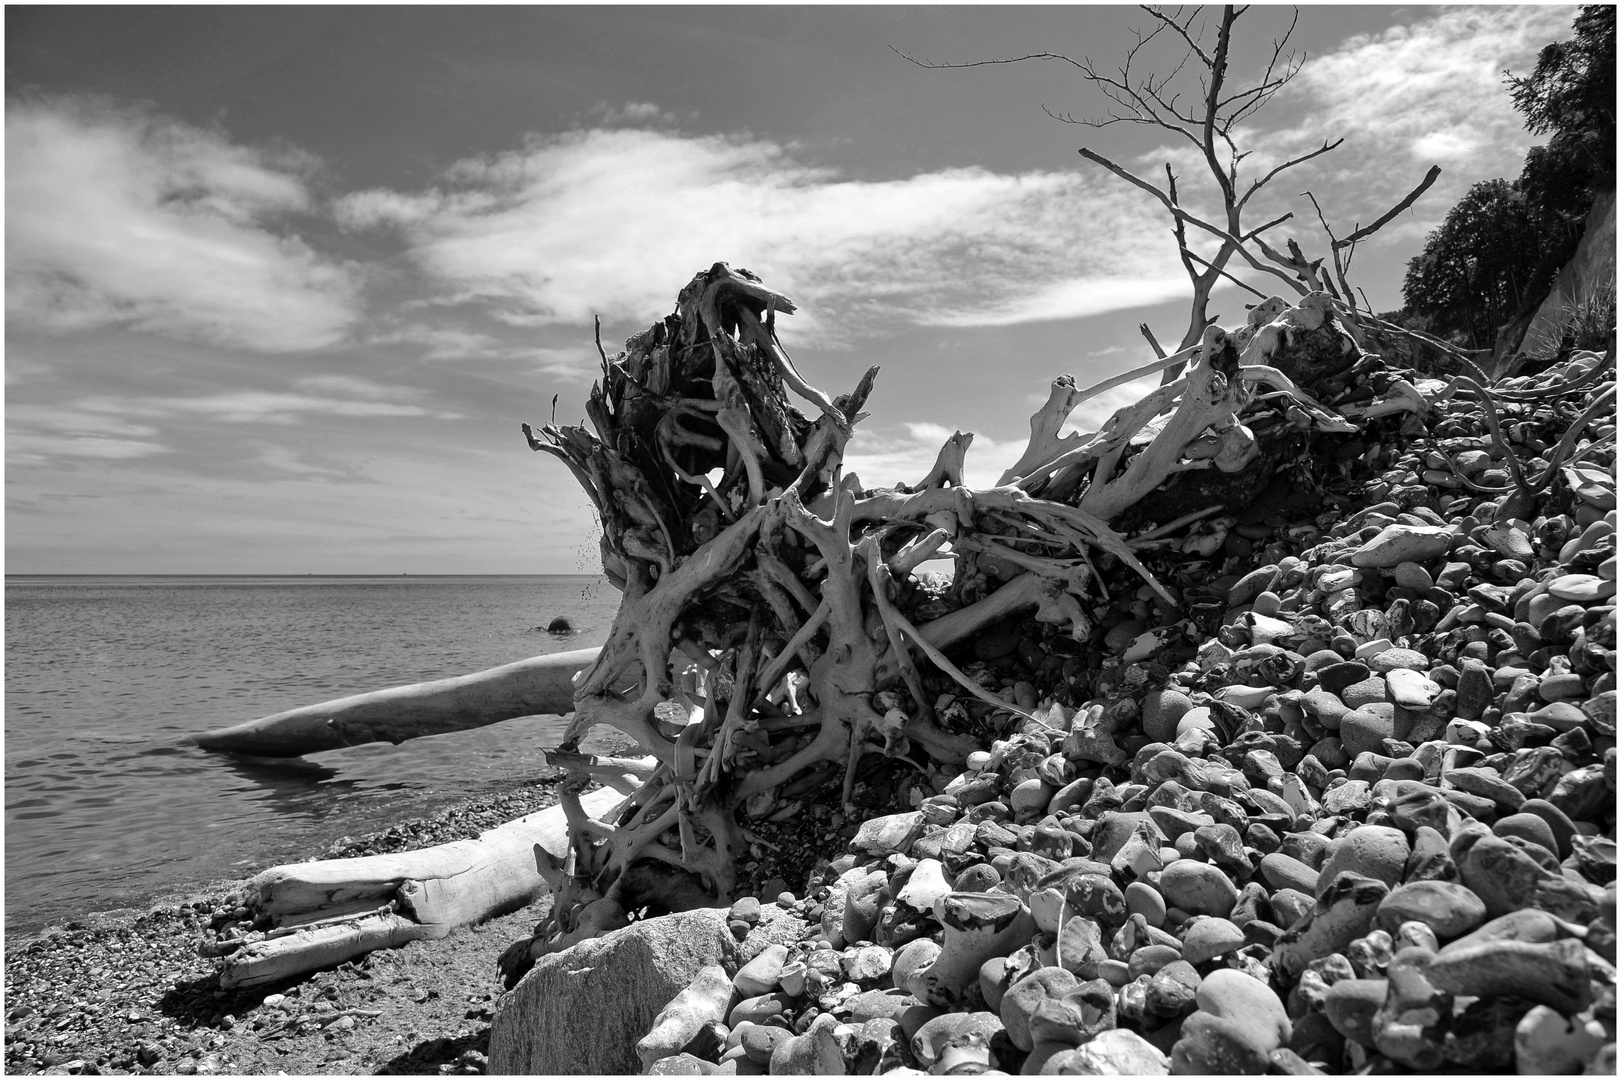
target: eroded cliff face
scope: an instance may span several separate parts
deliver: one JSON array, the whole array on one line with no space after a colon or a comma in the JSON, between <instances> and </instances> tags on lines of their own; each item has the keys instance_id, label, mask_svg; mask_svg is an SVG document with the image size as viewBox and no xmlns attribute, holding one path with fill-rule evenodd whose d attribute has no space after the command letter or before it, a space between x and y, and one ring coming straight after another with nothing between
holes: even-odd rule
<instances>
[{"instance_id":1,"label":"eroded cliff face","mask_svg":"<svg viewBox=\"0 0 1621 1080\"><path fill-rule=\"evenodd\" d=\"M1616 269L1616 193L1612 188L1598 194L1587 218L1582 238L1573 257L1559 272L1547 297L1535 314L1517 347L1524 352L1540 341L1556 347L1569 310L1587 303L1597 294L1614 289Z\"/></svg>"}]
</instances>

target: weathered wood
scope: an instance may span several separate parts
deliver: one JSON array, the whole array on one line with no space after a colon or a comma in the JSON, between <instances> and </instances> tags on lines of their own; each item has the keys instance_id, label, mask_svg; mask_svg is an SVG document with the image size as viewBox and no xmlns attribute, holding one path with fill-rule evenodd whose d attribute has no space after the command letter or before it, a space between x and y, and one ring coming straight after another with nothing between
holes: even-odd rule
<instances>
[{"instance_id":1,"label":"weathered wood","mask_svg":"<svg viewBox=\"0 0 1621 1080\"><path fill-rule=\"evenodd\" d=\"M202 749L272 757L292 757L378 741L398 743L408 739L475 728L523 716L542 714L563 715L574 711L572 677L595 661L599 650L592 648L539 656L467 675L363 693L290 710L192 737Z\"/></svg>"},{"instance_id":2,"label":"weathered wood","mask_svg":"<svg viewBox=\"0 0 1621 1080\"><path fill-rule=\"evenodd\" d=\"M568 851L568 828L563 806L553 806L482 833L477 839L457 841L417 851L281 865L261 872L248 882L250 906L261 916L276 921L306 921L311 912L363 902L379 905L398 895L408 909L416 910L420 921L448 921L455 926L482 917L469 902L452 898L445 889L485 898L486 910L506 904L518 896L532 897L544 890L545 882L536 869L533 850L536 843L561 859ZM585 812L594 817L609 811L624 798L611 788L602 788L580 798Z\"/></svg>"},{"instance_id":3,"label":"weathered wood","mask_svg":"<svg viewBox=\"0 0 1621 1080\"><path fill-rule=\"evenodd\" d=\"M398 947L414 940L445 936L450 929L424 926L397 914L369 916L248 944L236 954L226 959L220 975L220 986L226 990L266 985L319 969L336 965L378 949Z\"/></svg>"},{"instance_id":4,"label":"weathered wood","mask_svg":"<svg viewBox=\"0 0 1621 1080\"><path fill-rule=\"evenodd\" d=\"M562 860L569 851L569 830L566 810L560 804L486 831L476 838L412 852L284 865L264 871L249 882L249 902L258 915L279 926L302 928L244 942L222 960L221 986L227 989L263 985L342 963L378 949L398 947L414 940L443 938L458 926L475 924L516 909L547 891L537 864L540 850ZM578 800L587 815L607 815L624 802L619 792L603 787ZM391 900L399 911L378 910Z\"/></svg>"}]
</instances>

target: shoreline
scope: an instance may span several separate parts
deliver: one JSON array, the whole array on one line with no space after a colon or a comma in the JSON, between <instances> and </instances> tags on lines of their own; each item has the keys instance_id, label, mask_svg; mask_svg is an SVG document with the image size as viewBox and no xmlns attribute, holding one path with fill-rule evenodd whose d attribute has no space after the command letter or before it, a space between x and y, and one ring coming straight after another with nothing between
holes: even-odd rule
<instances>
[{"instance_id":1,"label":"shoreline","mask_svg":"<svg viewBox=\"0 0 1621 1080\"><path fill-rule=\"evenodd\" d=\"M6 1072L13 1074L340 1074L410 1072L482 1073L490 1016L501 989L495 959L506 946L528 934L550 901L546 897L478 926L459 929L447 937L374 953L330 970L250 991L219 990L217 961L197 954L213 926L225 924L236 911L248 873L160 895L141 905L66 916L33 933L5 936ZM547 773L508 790L477 795L363 836L339 836L304 856L309 861L421 848L476 836L486 829L556 804L560 770Z\"/></svg>"},{"instance_id":2,"label":"shoreline","mask_svg":"<svg viewBox=\"0 0 1621 1080\"><path fill-rule=\"evenodd\" d=\"M235 922L246 882L266 865L238 877L218 879L158 895L141 905L64 916L32 934L5 934L5 1072L14 1075L251 1075L482 1074L487 1064L490 1022L503 989L496 960L508 946L529 936L551 906L546 894L524 907L437 940L421 940L278 983L233 992L219 989L217 960L199 955L198 946ZM556 804L563 771L551 768L506 790L473 796L357 837L342 835L305 851L302 861L353 857L419 849L475 836L487 829ZM744 864L754 893L801 887L814 861L841 850L859 824L823 806L814 806L799 820L760 828L772 848ZM880 812L875 793L865 812Z\"/></svg>"}]
</instances>

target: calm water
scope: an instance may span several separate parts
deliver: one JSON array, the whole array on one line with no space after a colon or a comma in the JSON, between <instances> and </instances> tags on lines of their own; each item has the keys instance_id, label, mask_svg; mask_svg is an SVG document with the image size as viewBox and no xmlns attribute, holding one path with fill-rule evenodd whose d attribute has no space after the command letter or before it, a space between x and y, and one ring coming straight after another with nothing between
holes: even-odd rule
<instances>
[{"instance_id":1,"label":"calm water","mask_svg":"<svg viewBox=\"0 0 1621 1080\"><path fill-rule=\"evenodd\" d=\"M559 742L562 720L535 716L445 736L349 748L285 762L244 761L182 745L189 734L344 695L471 672L539 654L596 645L607 637L619 594L597 577L7 577L5 592L5 925L13 934L89 911L141 903L154 895L301 856L341 835L358 834L532 776L544 766L543 748ZM541 629L556 615L567 615L579 632L560 638Z\"/></svg>"}]
</instances>

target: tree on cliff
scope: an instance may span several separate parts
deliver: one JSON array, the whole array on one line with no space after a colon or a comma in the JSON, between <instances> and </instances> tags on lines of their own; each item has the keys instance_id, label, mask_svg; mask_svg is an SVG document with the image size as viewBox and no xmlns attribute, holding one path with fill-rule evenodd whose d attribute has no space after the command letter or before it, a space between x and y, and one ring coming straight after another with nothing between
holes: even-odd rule
<instances>
[{"instance_id":1,"label":"tree on cliff","mask_svg":"<svg viewBox=\"0 0 1621 1080\"><path fill-rule=\"evenodd\" d=\"M1346 308L1357 323L1356 299L1345 276L1355 246L1413 203L1440 175L1433 167L1415 189L1372 224L1338 238L1316 209L1330 244L1330 257L1310 260L1293 238L1279 251L1264 235L1295 216L1289 212L1255 226L1246 226L1242 217L1251 200L1283 173L1337 148L1345 140L1336 138L1240 180L1239 167L1256 149L1242 146L1238 131L1298 74L1305 57L1287 50L1299 16L1296 8L1282 33L1271 41L1258 77L1237 87L1229 81L1234 54L1241 42L1233 28L1252 6L1223 5L1212 32L1207 8L1142 9L1154 23L1146 30L1133 30L1134 40L1117 70L1099 69L1090 59L1049 52L963 63L939 63L900 53L916 65L932 68L959 68L1055 59L1071 66L1111 104L1104 116L1087 118L1045 110L1058 121L1101 129L1119 124L1159 128L1174 135L1173 145L1191 144L1196 150L1220 203L1198 211L1184 204L1172 163L1165 162L1163 183L1142 176L1086 146L1078 154L1158 199L1168 214L1182 264L1192 287L1189 323L1176 351L1190 350L1218 317L1208 312L1210 294L1221 278L1237 281L1227 268L1236 255L1255 272L1281 279L1295 296L1321 289ZM1182 365L1166 366L1162 382L1175 380ZM1141 329L1157 352L1165 355L1145 325ZM1260 300L1267 294L1238 282Z\"/></svg>"},{"instance_id":2,"label":"tree on cliff","mask_svg":"<svg viewBox=\"0 0 1621 1080\"><path fill-rule=\"evenodd\" d=\"M1471 349L1491 348L1498 327L1519 312L1534 291L1544 243L1523 191L1501 178L1474 184L1437 229L1430 233L1424 251L1409 262L1403 288L1409 310L1423 316L1429 331Z\"/></svg>"},{"instance_id":3,"label":"tree on cliff","mask_svg":"<svg viewBox=\"0 0 1621 1080\"><path fill-rule=\"evenodd\" d=\"M1504 324L1522 324L1546 297L1556 272L1573 255L1597 190L1615 185L1615 9L1611 5L1584 7L1574 22L1574 39L1546 45L1529 77L1504 72L1516 108L1524 115L1530 133L1550 136L1547 143L1530 148L1521 175L1512 184L1501 178L1476 184L1428 238L1423 252L1410 261L1404 287L1405 311L1434 333L1472 348L1491 348Z\"/></svg>"}]
</instances>

